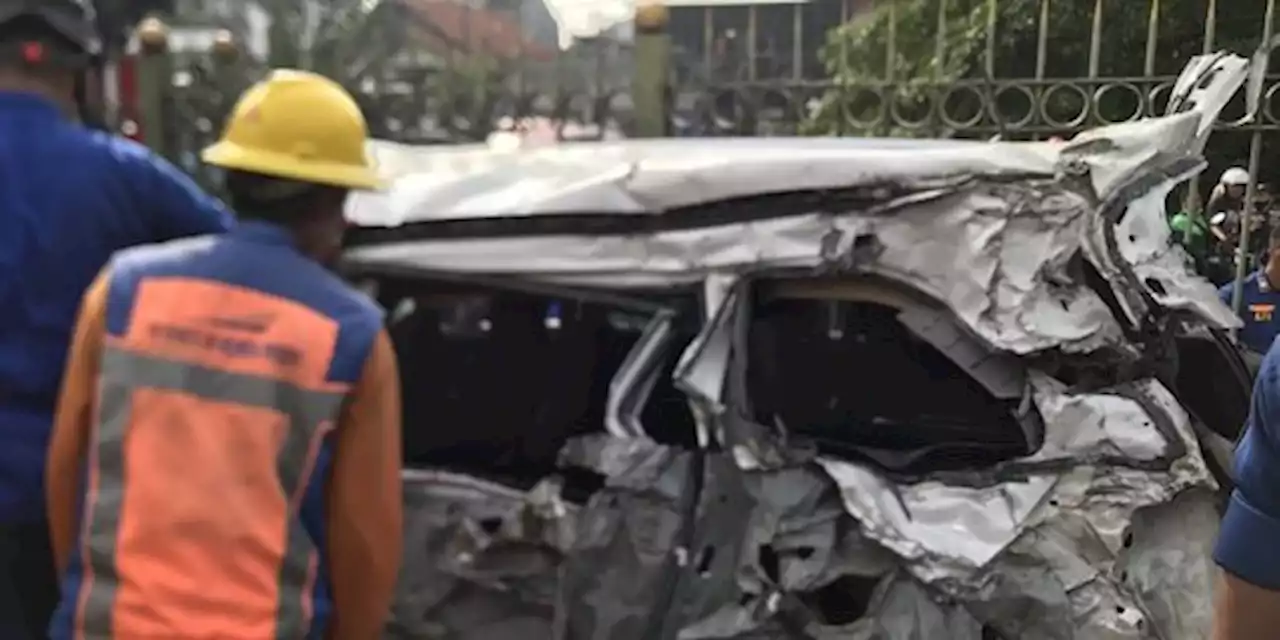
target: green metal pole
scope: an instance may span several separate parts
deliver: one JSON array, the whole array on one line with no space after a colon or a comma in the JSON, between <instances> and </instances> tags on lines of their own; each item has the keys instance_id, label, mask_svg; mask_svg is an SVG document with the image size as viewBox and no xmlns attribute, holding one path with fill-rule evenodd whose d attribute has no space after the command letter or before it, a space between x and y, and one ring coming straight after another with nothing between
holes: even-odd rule
<instances>
[{"instance_id":1,"label":"green metal pole","mask_svg":"<svg viewBox=\"0 0 1280 640\"><path fill-rule=\"evenodd\" d=\"M1257 192L1261 150L1263 141L1261 123L1257 121L1252 123L1255 128L1251 141L1249 165L1249 179L1240 224L1240 232L1238 246L1236 252L1235 275L1232 296L1232 308L1238 316L1243 307L1243 283L1253 265L1247 264L1253 203ZM1254 62L1269 66L1270 54L1275 45L1271 42L1273 38L1273 26L1276 10L1276 0L1267 0L1263 29L1263 38ZM1259 99L1256 95L1251 102L1255 112L1249 114L1256 120L1262 107Z\"/></svg>"},{"instance_id":2,"label":"green metal pole","mask_svg":"<svg viewBox=\"0 0 1280 640\"><path fill-rule=\"evenodd\" d=\"M149 17L140 23L136 35L139 47L137 76L139 97L140 123L145 142L156 154L174 160L166 116L166 96L172 88L173 64L169 44L169 29L159 18Z\"/></svg>"},{"instance_id":3,"label":"green metal pole","mask_svg":"<svg viewBox=\"0 0 1280 640\"><path fill-rule=\"evenodd\" d=\"M640 137L665 137L671 134L668 93L671 42L668 32L669 14L665 5L660 2L650 2L637 7L635 17L634 58L635 69L632 96L636 121L636 134Z\"/></svg>"},{"instance_id":4,"label":"green metal pole","mask_svg":"<svg viewBox=\"0 0 1280 640\"><path fill-rule=\"evenodd\" d=\"M223 30L217 35L211 52L216 90L219 96L218 113L219 119L227 117L231 107L244 89L244 69L242 68L239 47L231 33ZM221 120L215 125L222 126Z\"/></svg>"},{"instance_id":5,"label":"green metal pole","mask_svg":"<svg viewBox=\"0 0 1280 640\"><path fill-rule=\"evenodd\" d=\"M1251 142L1249 166L1250 175L1241 218L1239 240L1236 251L1235 274L1232 296L1232 308L1238 316L1241 312L1243 303L1243 283L1254 265L1248 264L1251 226L1253 215L1252 206L1257 193L1257 176L1260 169L1260 158L1262 143L1262 132L1259 128L1253 133Z\"/></svg>"}]
</instances>

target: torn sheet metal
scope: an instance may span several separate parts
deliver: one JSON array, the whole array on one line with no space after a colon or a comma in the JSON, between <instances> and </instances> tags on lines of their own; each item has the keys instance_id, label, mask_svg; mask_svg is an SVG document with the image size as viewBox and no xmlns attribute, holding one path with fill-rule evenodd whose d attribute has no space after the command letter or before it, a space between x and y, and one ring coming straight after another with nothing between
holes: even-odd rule
<instances>
[{"instance_id":1,"label":"torn sheet metal","mask_svg":"<svg viewBox=\"0 0 1280 640\"><path fill-rule=\"evenodd\" d=\"M756 492L758 517L750 533L772 540L787 527L804 530L807 562L790 565L774 588L755 588L758 597L705 620L694 637L748 638L778 618L758 613L761 603L825 587L841 576L887 575L886 563L903 569L914 582L912 630L901 637L948 638L930 634L931 620L952 620L961 629L982 627L955 622L955 616L976 621L1008 637L1029 639L1202 637L1179 632L1203 627L1209 621L1204 606L1178 610L1179 603L1212 598L1208 548L1217 532L1212 501L1216 485L1201 456L1189 419L1170 392L1155 380L1090 394L1072 393L1043 375L1032 375L1035 400L1045 420L1045 444L1037 454L1009 464L1027 469L1021 477L978 487L934 481L900 485L866 467L840 459L817 458L821 473L788 469L747 473L789 486L786 491ZM808 517L787 516L782 526L763 524L760 514L783 513L793 496L819 496L834 484L861 549L837 541L842 519L828 517L819 500L806 510ZM865 619L837 633L830 624L806 620L813 637L859 638L862 626L890 624L898 618L868 611Z\"/></svg>"},{"instance_id":2,"label":"torn sheet metal","mask_svg":"<svg viewBox=\"0 0 1280 640\"><path fill-rule=\"evenodd\" d=\"M345 259L362 270L391 265L466 274L503 274L593 286L646 287L691 284L720 273L831 266L831 245L850 247L856 238L883 249L864 268L897 278L938 296L974 331L995 348L1021 354L1054 348L1084 352L1118 340L1117 319L1067 271L1068 261L1083 249L1101 268L1122 257L1109 255L1117 231L1134 246L1123 248L1143 279L1161 282L1170 306L1193 309L1222 327L1234 322L1177 260L1176 250L1158 250L1169 243L1154 195L1138 204L1141 215L1125 215L1123 231L1099 223L1095 206L1160 159L1195 155L1201 132L1245 79L1246 60L1234 55L1199 57L1183 77L1194 78L1214 69L1210 84L1189 82L1176 96L1187 108L1171 115L1084 131L1068 144L799 138L656 140L572 144L524 152L486 154L478 149L411 149L380 143L374 148L396 178L389 193L355 195L349 208L352 220L363 226L394 226L420 221L576 213L588 215L659 214L706 203L771 194L883 186L884 199L861 210L814 210L768 219L680 230L605 236L574 235L402 241L352 248Z\"/></svg>"},{"instance_id":3,"label":"torn sheet metal","mask_svg":"<svg viewBox=\"0 0 1280 640\"><path fill-rule=\"evenodd\" d=\"M478 640L539 640L605 637L618 640L647 640L661 636L662 618L653 612L667 610L674 593L673 573L690 559L681 542L692 496L688 490L695 470L694 454L640 439L601 435L572 440L562 450L562 466L594 470L606 478L606 486L581 507L561 501L557 480L544 481L528 493L466 475L440 471L408 471L404 475L406 508L405 561L385 640L439 638Z\"/></svg>"},{"instance_id":4,"label":"torn sheet metal","mask_svg":"<svg viewBox=\"0 0 1280 640\"><path fill-rule=\"evenodd\" d=\"M859 209L818 206L768 219L648 233L395 241L351 250L351 262L553 281L610 288L704 284L711 320L687 349L674 377L696 408L706 451L684 451L647 440L637 419L661 336L624 368L610 394L610 435L572 440L561 462L598 471L605 484L582 508L562 503L552 482L528 493L450 473L408 476L407 563L391 637L662 640L820 638L825 640L1018 638L1028 640L1204 637L1213 575L1206 551L1216 531L1214 483L1186 410L1153 373L1136 365L1111 386L1072 389L1037 367L1052 356L1140 365L1146 346L1131 337L1153 311L1185 310L1208 326L1233 327L1234 319L1171 246L1163 218L1163 198L1191 169L1130 195L1125 189L1197 153L1207 127L1241 79L1237 57L1199 59L1183 78L1223 69L1210 84L1179 80L1177 115L1085 132L1068 144L863 141L813 139L636 141L562 146L507 154L383 149L400 164L396 188L386 194L353 198L353 217L366 224L565 213L663 215L683 207L774 193L892 185L881 200ZM1020 381L1044 428L1036 453L986 469L907 481L845 459L821 456L738 414L729 372L754 275L787 274L880 276L931 299L953 319L947 332L926 333L928 314L903 312L907 323L938 344L969 331L975 339L961 359L978 372L986 350L1026 366L980 379L1009 398ZM1081 256L1106 279L1121 309L1116 313L1082 276ZM1114 221L1104 207L1116 201L1124 206Z\"/></svg>"},{"instance_id":5,"label":"torn sheet metal","mask_svg":"<svg viewBox=\"0 0 1280 640\"><path fill-rule=\"evenodd\" d=\"M1225 52L1193 57L1184 68L1172 88L1165 117L1144 119L1083 131L1061 148L1061 167L1085 166L1094 191L1100 199L1106 198L1116 188L1160 156L1198 156L1224 108L1245 83L1251 71L1251 60Z\"/></svg>"},{"instance_id":6,"label":"torn sheet metal","mask_svg":"<svg viewBox=\"0 0 1280 640\"><path fill-rule=\"evenodd\" d=\"M548 148L500 152L481 146L445 147L414 147L383 141L372 142L368 151L392 185L385 193L354 193L348 204L348 218L363 226L394 226L419 221L574 213L594 214L661 213L679 208L756 195L896 183L912 177L965 175L1053 177L1066 161L1087 163L1099 197L1161 150L1194 151L1205 123L1210 123L1246 79L1248 60L1228 54L1204 62L1220 72L1212 84L1189 84L1171 100L1187 95L1188 110L1164 117L1104 127L1083 133L1069 144L930 140L808 138L675 139L563 144ZM1182 78L1196 78L1197 66Z\"/></svg>"},{"instance_id":7,"label":"torn sheet metal","mask_svg":"<svg viewBox=\"0 0 1280 640\"><path fill-rule=\"evenodd\" d=\"M571 440L562 453L562 464L595 470L606 478L606 487L594 495L580 513L571 552L563 566L557 597L555 637L567 640L603 638L614 640L643 640L664 637L665 615L674 596L674 574L691 560L683 543L686 522L695 497L689 490L697 470L694 453L660 445L644 439L627 439L602 436Z\"/></svg>"},{"instance_id":8,"label":"torn sheet metal","mask_svg":"<svg viewBox=\"0 0 1280 640\"><path fill-rule=\"evenodd\" d=\"M936 614L957 609L1010 638L1148 638L1206 622L1204 616L1179 617L1152 600L1155 582L1181 589L1177 599L1210 598L1212 587L1194 572L1173 572L1157 564L1178 551L1134 521L1192 492L1210 493L1218 487L1204 460L1190 416L1170 390L1153 377L1090 391L1075 390L1033 367L1024 368L1031 401L1043 424L1043 440L1034 454L982 471L909 483L893 479L864 464L838 458L817 456L814 466L801 464L792 445L725 410L724 384L732 358L732 337L749 281L735 286L699 338L688 348L675 376L696 402L718 417L722 437L744 475L755 505L744 548L795 548L782 541L790 537L807 550L800 561L779 554L772 574L754 557L742 558L737 583L745 596L684 629L686 638L766 638L779 625L802 626L813 637L822 637L840 625L815 619L811 608L794 604L804 594L831 588L842 577L889 574L889 570L855 570L887 552L929 598L918 605ZM1209 545L1217 530L1196 519L1204 514L1190 510L1160 513L1189 521L1176 527L1193 538L1180 544ZM841 535L842 514L833 516L821 497L834 488L862 548L843 556L849 534ZM1132 560L1134 548L1147 550L1140 574L1116 567ZM1146 592L1135 591L1133 574L1146 576ZM886 622L868 613L859 623L867 626ZM857 624L840 632L858 638Z\"/></svg>"},{"instance_id":9,"label":"torn sheet metal","mask_svg":"<svg viewBox=\"0 0 1280 640\"><path fill-rule=\"evenodd\" d=\"M1107 503L1094 530L1117 552L1125 523L1134 510L1168 501L1188 487L1217 487L1200 452L1190 420L1173 395L1158 382L1150 380L1124 391L1070 395L1052 380L1034 377L1035 401L1045 424L1045 443L1035 455L1005 464L1028 469L1024 478L982 487L956 486L934 481L899 487L871 470L842 460L820 459L820 463L841 488L847 510L863 525L865 534L911 563L914 575L931 584L972 582L1006 548L1027 529L1058 508L1077 508L1092 514L1091 501L1102 499ZM955 536L955 522L965 522L969 535Z\"/></svg>"},{"instance_id":10,"label":"torn sheet metal","mask_svg":"<svg viewBox=\"0 0 1280 640\"><path fill-rule=\"evenodd\" d=\"M664 139L562 144L549 148L504 152L481 145L416 147L383 141L370 142L369 153L393 186L384 193L354 193L348 204L348 216L356 225L393 227L419 221L577 213L598 215L660 213L701 204L767 194L897 184L942 175L1054 177L1071 165L1084 165L1099 199L1156 155L1198 153L1203 138L1225 105L1247 79L1249 60L1228 53L1194 58L1170 94L1171 115L1083 131L1066 145L1057 143L825 138Z\"/></svg>"},{"instance_id":11,"label":"torn sheet metal","mask_svg":"<svg viewBox=\"0 0 1280 640\"><path fill-rule=\"evenodd\" d=\"M951 192L883 216L813 214L641 236L528 237L382 245L352 250L349 259L369 265L384 262L457 273L504 273L598 286L655 286L698 282L717 273L755 271L762 268L819 268L829 260L822 250L835 237L866 238L878 251L860 268L904 282L945 302L968 328L997 349L1023 354L1056 347L1082 352L1120 341L1122 329L1098 295L1069 273L1069 260L1078 252L1090 209L1086 199L1050 182L1001 184L972 181L953 186ZM966 269L954 269L955 264L971 265Z\"/></svg>"},{"instance_id":12,"label":"torn sheet metal","mask_svg":"<svg viewBox=\"0 0 1280 640\"><path fill-rule=\"evenodd\" d=\"M1004 637L1036 640L1084 638L1131 639L1208 637L1212 620L1211 606L1215 572L1210 551L1216 535L1218 518L1212 491L1193 489L1176 494L1171 501L1138 509L1123 534L1122 547L1117 553L1107 541L1093 535L1095 526L1087 517L1064 510L1054 520L1027 531L991 569L996 578L969 601L968 609Z\"/></svg>"},{"instance_id":13,"label":"torn sheet metal","mask_svg":"<svg viewBox=\"0 0 1280 640\"><path fill-rule=\"evenodd\" d=\"M802 599L804 593L816 592L841 579L856 578L864 585L874 585L896 568L892 554L861 536L845 513L833 483L814 467L796 467L772 472L738 474L736 479L708 477L712 492L723 491L725 481L741 487L748 502L741 512L749 517L728 518L740 542L735 545L716 545L718 556L729 550L737 552L727 567L709 567L709 573L720 571L733 580L731 588L716 583L717 590L705 589L697 607L685 607L687 622L678 634L681 640L794 637L796 629L833 626L815 617ZM717 517L724 522L724 514L703 514L704 518ZM731 457L715 456L731 466ZM850 598L850 607L858 607L857 598ZM706 538L698 538L698 546L706 544Z\"/></svg>"},{"instance_id":14,"label":"torn sheet metal","mask_svg":"<svg viewBox=\"0 0 1280 640\"><path fill-rule=\"evenodd\" d=\"M1135 513L1126 541L1126 546L1113 569L1131 591L1165 638L1207 638L1211 631L1213 599L1204 596L1213 592L1219 572L1212 559L1220 518L1218 507L1220 496L1206 490L1191 490L1180 494L1170 502L1142 509Z\"/></svg>"},{"instance_id":15,"label":"torn sheet metal","mask_svg":"<svg viewBox=\"0 0 1280 640\"><path fill-rule=\"evenodd\" d=\"M1129 263L1152 297L1164 307L1189 312L1206 321L1216 328L1227 329L1241 327L1241 321L1229 308L1222 304L1213 285L1187 268L1192 259L1173 238L1167 220L1165 205L1169 195L1182 179L1173 179L1165 182L1141 197L1131 201L1114 233L1121 256Z\"/></svg>"},{"instance_id":16,"label":"torn sheet metal","mask_svg":"<svg viewBox=\"0 0 1280 640\"><path fill-rule=\"evenodd\" d=\"M821 627L811 630L814 640L878 640L891 638L897 640L985 640L984 626L970 613L957 603L945 601L902 574L893 574L885 579L872 597L867 616L853 624L840 627Z\"/></svg>"},{"instance_id":17,"label":"torn sheet metal","mask_svg":"<svg viewBox=\"0 0 1280 640\"><path fill-rule=\"evenodd\" d=\"M1259 92L1254 90L1254 78L1264 77L1269 63L1269 48L1263 54L1261 48L1252 61L1226 52L1221 52L1193 57L1184 68L1175 82L1166 109L1167 114L1180 113L1193 110L1201 112L1202 116L1197 127L1197 137L1194 152L1199 154L1217 122L1217 118L1240 87L1247 79L1250 85L1247 98L1251 107L1246 111L1251 114L1257 113L1254 103Z\"/></svg>"},{"instance_id":18,"label":"torn sheet metal","mask_svg":"<svg viewBox=\"0 0 1280 640\"><path fill-rule=\"evenodd\" d=\"M408 147L387 142L372 142L372 153L382 172L393 178L391 188L385 192L353 194L347 206L348 218L361 226L392 226L419 221L574 213L596 214L655 213L716 201L762 194L883 184L910 176L943 176L969 173L1053 176L1058 151L1047 143L987 143L943 140L792 138L689 139L685 138L568 144L510 153L480 151L474 147Z\"/></svg>"},{"instance_id":19,"label":"torn sheet metal","mask_svg":"<svg viewBox=\"0 0 1280 640\"><path fill-rule=\"evenodd\" d=\"M1094 238L1094 232L1112 236L1117 230L1097 222L1090 196L1054 180L1009 182L976 178L947 181L922 200L917 194L883 204L883 213L812 213L693 229L613 236L532 236L391 243L355 248L346 256L351 265L374 270L379 263L459 274L504 274L584 286L655 287L697 283L724 274L757 272L763 269L823 269L849 256L830 254L832 244L858 248L860 256L846 268L896 279L938 299L992 348L1021 355L1055 348L1079 353L1123 344L1124 327L1134 324L1133 318L1117 319L1099 296L1085 283L1071 261L1084 250L1106 274L1117 269L1113 263L1129 259L1144 278L1168 282L1165 294L1171 303L1196 310L1219 325L1228 326L1230 315L1214 297L1208 297L1188 265L1176 263L1177 251L1165 249L1154 262L1129 245L1168 243L1168 232L1154 227L1154 200L1141 202L1140 215L1125 216L1126 232L1146 231L1154 236L1137 235L1120 249L1128 255L1110 255L1112 242Z\"/></svg>"},{"instance_id":20,"label":"torn sheet metal","mask_svg":"<svg viewBox=\"0 0 1280 640\"><path fill-rule=\"evenodd\" d=\"M550 637L560 564L573 539L578 508L560 500L558 483L549 480L526 493L499 484L451 472L414 470L404 473L405 516L404 559L391 617L384 636L388 640L415 640L423 638L452 638L474 640L527 640Z\"/></svg>"},{"instance_id":21,"label":"torn sheet metal","mask_svg":"<svg viewBox=\"0 0 1280 640\"><path fill-rule=\"evenodd\" d=\"M682 627L681 640L787 638L910 638L933 639L1001 637L1037 640L1182 638L1204 637L1209 623L1213 572L1208 551L1217 532L1215 483L1200 455L1189 420L1170 393L1155 381L1087 394L1070 392L1039 374L1032 379L1046 423L1046 443L1039 453L1017 462L1032 470L1021 478L969 487L934 481L907 485L891 482L870 469L843 460L818 458L815 465L746 471L742 480L752 501L748 525L734 525L745 539L736 568L737 596ZM847 620L830 619L832 596L859 608ZM870 598L863 590L878 583Z\"/></svg>"}]
</instances>

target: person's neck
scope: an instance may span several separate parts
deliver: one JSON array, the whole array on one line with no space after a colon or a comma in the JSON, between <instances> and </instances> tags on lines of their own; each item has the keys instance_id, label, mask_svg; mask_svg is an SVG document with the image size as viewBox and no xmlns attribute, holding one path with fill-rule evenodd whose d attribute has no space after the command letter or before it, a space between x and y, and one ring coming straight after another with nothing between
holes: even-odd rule
<instances>
[{"instance_id":1,"label":"person's neck","mask_svg":"<svg viewBox=\"0 0 1280 640\"><path fill-rule=\"evenodd\" d=\"M74 97L44 81L7 70L0 70L0 93L25 93L49 100L59 106L65 112L72 115L75 111Z\"/></svg>"},{"instance_id":2,"label":"person's neck","mask_svg":"<svg viewBox=\"0 0 1280 640\"><path fill-rule=\"evenodd\" d=\"M327 242L323 234L315 227L306 225L284 224L282 226L288 233L294 245L298 252L311 259L322 264L329 264L336 259L332 249L331 243Z\"/></svg>"},{"instance_id":3,"label":"person's neck","mask_svg":"<svg viewBox=\"0 0 1280 640\"><path fill-rule=\"evenodd\" d=\"M1274 261L1269 261L1262 271L1262 275L1267 281L1268 288L1273 291L1277 291L1277 285L1280 284L1280 262Z\"/></svg>"}]
</instances>

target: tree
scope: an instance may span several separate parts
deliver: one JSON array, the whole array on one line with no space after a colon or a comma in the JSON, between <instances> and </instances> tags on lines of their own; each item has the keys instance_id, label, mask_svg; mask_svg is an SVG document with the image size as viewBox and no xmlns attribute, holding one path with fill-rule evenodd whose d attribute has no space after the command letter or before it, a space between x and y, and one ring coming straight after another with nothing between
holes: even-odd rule
<instances>
[{"instance_id":1,"label":"tree","mask_svg":"<svg viewBox=\"0 0 1280 640\"><path fill-rule=\"evenodd\" d=\"M513 72L494 58L476 55L463 57L447 65L439 72L431 89L431 99L439 108L435 116L445 130L458 139L475 142L482 141L492 132L502 101L506 96L504 81Z\"/></svg>"},{"instance_id":2,"label":"tree","mask_svg":"<svg viewBox=\"0 0 1280 640\"><path fill-rule=\"evenodd\" d=\"M302 68L328 76L349 87L359 87L366 78L375 77L400 49L405 40L404 5L396 0L260 0L259 4L269 19L270 54L268 66Z\"/></svg>"},{"instance_id":3,"label":"tree","mask_svg":"<svg viewBox=\"0 0 1280 640\"><path fill-rule=\"evenodd\" d=\"M881 102L863 88L880 86L909 115L921 111L925 99L944 93L957 82L976 88L947 96L947 112L973 115L1001 80L1036 78L1041 63L1045 79L1085 78L1090 70L1091 34L1095 2L1083 0L947 0L902 0L881 4L862 18L833 31L821 54L833 84L822 97L806 128L809 133L832 135L955 135L935 119L930 127L906 128L889 124L865 125ZM1096 63L1100 78L1127 78L1174 75L1191 56L1200 53L1204 36L1205 0L1163 0L1159 17L1153 69L1145 69L1150 2L1143 0L1102 0L1101 45ZM1264 3L1219 3L1218 28L1215 46L1248 55L1260 43ZM1049 97L1047 111L1078 113L1080 93L1062 89ZM1133 106L1103 99L1097 109L1107 119L1121 119ZM1048 2L1046 56L1038 62L1042 2ZM988 23L993 6L995 14L994 56L988 61L987 47ZM1017 110L1005 102L996 113ZM892 33L894 58L887 57ZM940 21L939 13L945 5L947 11Z\"/></svg>"},{"instance_id":4,"label":"tree","mask_svg":"<svg viewBox=\"0 0 1280 640\"><path fill-rule=\"evenodd\" d=\"M377 137L417 139L483 140L491 130L498 110L511 111L509 83L534 59L546 58L544 50L536 57L518 24L510 23L510 16L453 0L260 0L271 19L271 65L311 69L340 81L356 94ZM371 94L365 91L368 85L378 89ZM431 121L431 126L419 127L422 121Z\"/></svg>"}]
</instances>

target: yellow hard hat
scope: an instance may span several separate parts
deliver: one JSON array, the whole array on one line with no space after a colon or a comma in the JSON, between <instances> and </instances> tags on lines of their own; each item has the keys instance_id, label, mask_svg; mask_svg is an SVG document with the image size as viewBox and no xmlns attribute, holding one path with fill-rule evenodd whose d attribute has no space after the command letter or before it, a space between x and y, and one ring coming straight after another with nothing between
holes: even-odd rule
<instances>
[{"instance_id":1,"label":"yellow hard hat","mask_svg":"<svg viewBox=\"0 0 1280 640\"><path fill-rule=\"evenodd\" d=\"M202 159L208 164L223 168L317 184L363 190L379 189L383 184L366 153L368 126L354 98L336 82L314 73L294 70L275 70L269 76L246 91L235 106L219 141L202 152Z\"/></svg>"}]
</instances>

